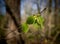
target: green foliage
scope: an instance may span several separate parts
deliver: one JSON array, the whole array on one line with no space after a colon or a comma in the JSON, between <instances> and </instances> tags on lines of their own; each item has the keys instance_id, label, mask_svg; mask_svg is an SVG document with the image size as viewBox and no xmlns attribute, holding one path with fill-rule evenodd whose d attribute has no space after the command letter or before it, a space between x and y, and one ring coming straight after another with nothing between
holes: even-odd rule
<instances>
[{"instance_id":1,"label":"green foliage","mask_svg":"<svg viewBox=\"0 0 60 44\"><path fill-rule=\"evenodd\" d=\"M40 24L41 28L43 28L44 22L44 18L40 16L38 17L37 18L37 23Z\"/></svg>"},{"instance_id":2,"label":"green foliage","mask_svg":"<svg viewBox=\"0 0 60 44\"><path fill-rule=\"evenodd\" d=\"M28 24L24 23L22 25L22 31L25 33L27 33L29 29L28 28Z\"/></svg>"},{"instance_id":3,"label":"green foliage","mask_svg":"<svg viewBox=\"0 0 60 44\"><path fill-rule=\"evenodd\" d=\"M44 24L44 18L42 16L38 15L33 15L35 16L29 16L27 19L26 23L24 23L22 24L22 28L23 32L27 33L29 30L29 29L28 25L33 24L34 28L37 29L39 28L42 29Z\"/></svg>"},{"instance_id":4,"label":"green foliage","mask_svg":"<svg viewBox=\"0 0 60 44\"><path fill-rule=\"evenodd\" d=\"M33 24L34 20L33 16L29 16L27 19L26 23L29 24Z\"/></svg>"},{"instance_id":5,"label":"green foliage","mask_svg":"<svg viewBox=\"0 0 60 44\"><path fill-rule=\"evenodd\" d=\"M44 18L42 16L38 15L36 16L34 16L35 22L36 23L40 26L41 30L43 28L44 22Z\"/></svg>"}]
</instances>

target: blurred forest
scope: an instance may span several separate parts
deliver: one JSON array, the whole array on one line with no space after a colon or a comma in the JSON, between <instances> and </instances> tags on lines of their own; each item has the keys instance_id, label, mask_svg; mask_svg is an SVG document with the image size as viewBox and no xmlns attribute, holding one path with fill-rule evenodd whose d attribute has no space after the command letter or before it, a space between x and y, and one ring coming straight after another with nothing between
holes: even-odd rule
<instances>
[{"instance_id":1,"label":"blurred forest","mask_svg":"<svg viewBox=\"0 0 60 44\"><path fill-rule=\"evenodd\" d=\"M60 0L0 0L0 44L60 44Z\"/></svg>"}]
</instances>

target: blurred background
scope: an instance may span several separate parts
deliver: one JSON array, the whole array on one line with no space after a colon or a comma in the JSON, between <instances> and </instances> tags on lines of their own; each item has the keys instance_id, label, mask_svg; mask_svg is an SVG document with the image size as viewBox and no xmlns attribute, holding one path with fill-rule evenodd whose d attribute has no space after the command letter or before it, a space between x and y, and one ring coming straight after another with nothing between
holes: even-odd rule
<instances>
[{"instance_id":1,"label":"blurred background","mask_svg":"<svg viewBox=\"0 0 60 44\"><path fill-rule=\"evenodd\" d=\"M0 44L60 44L60 0L0 0ZM34 18L35 15L36 18Z\"/></svg>"}]
</instances>

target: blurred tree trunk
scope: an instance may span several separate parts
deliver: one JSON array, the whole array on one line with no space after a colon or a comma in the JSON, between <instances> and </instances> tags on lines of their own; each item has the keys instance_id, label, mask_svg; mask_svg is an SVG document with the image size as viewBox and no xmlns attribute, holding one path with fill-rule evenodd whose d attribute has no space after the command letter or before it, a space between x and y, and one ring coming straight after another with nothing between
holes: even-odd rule
<instances>
[{"instance_id":1,"label":"blurred tree trunk","mask_svg":"<svg viewBox=\"0 0 60 44\"><path fill-rule=\"evenodd\" d=\"M42 14L40 12L40 5L39 7L40 3L39 5L39 0L37 0L36 5L37 3L37 5L38 14Z\"/></svg>"},{"instance_id":2,"label":"blurred tree trunk","mask_svg":"<svg viewBox=\"0 0 60 44\"><path fill-rule=\"evenodd\" d=\"M50 36L51 35L51 31L52 25L51 27L52 23L52 17L53 19L52 12L52 0L48 0L48 4L47 8L46 8L44 13L43 14L44 20L45 18L44 26L43 33L46 33L43 35L47 36Z\"/></svg>"},{"instance_id":3,"label":"blurred tree trunk","mask_svg":"<svg viewBox=\"0 0 60 44\"><path fill-rule=\"evenodd\" d=\"M54 0L55 2L55 12L54 10L55 15L54 13L55 21L54 20L55 23L55 27L57 28L59 24L59 19L58 8L58 0Z\"/></svg>"},{"instance_id":4,"label":"blurred tree trunk","mask_svg":"<svg viewBox=\"0 0 60 44\"><path fill-rule=\"evenodd\" d=\"M32 3L36 4L37 8L38 14L42 14L40 12L40 0L36 0Z\"/></svg>"},{"instance_id":5,"label":"blurred tree trunk","mask_svg":"<svg viewBox=\"0 0 60 44\"><path fill-rule=\"evenodd\" d=\"M54 26L55 24L54 30L57 32L53 38L52 43L52 44L55 43L57 42L53 42L55 41L59 41L57 40L56 40L58 36L60 33L60 18L58 5L59 0L54 0L55 4L54 13ZM59 43L57 43L57 44L58 44Z\"/></svg>"},{"instance_id":6,"label":"blurred tree trunk","mask_svg":"<svg viewBox=\"0 0 60 44\"><path fill-rule=\"evenodd\" d=\"M50 38L51 34L51 30L52 26L51 28L52 24L51 25L52 21L52 0L47 1L49 2L48 7L48 35Z\"/></svg>"},{"instance_id":7,"label":"blurred tree trunk","mask_svg":"<svg viewBox=\"0 0 60 44\"><path fill-rule=\"evenodd\" d=\"M21 0L5 0L6 6L6 13L8 20L8 25L6 26L8 26L6 30L6 35L7 43L10 44L24 44L22 38L20 34L19 36L19 32L21 32L21 28L19 28L21 25L21 21L20 8Z\"/></svg>"}]
</instances>

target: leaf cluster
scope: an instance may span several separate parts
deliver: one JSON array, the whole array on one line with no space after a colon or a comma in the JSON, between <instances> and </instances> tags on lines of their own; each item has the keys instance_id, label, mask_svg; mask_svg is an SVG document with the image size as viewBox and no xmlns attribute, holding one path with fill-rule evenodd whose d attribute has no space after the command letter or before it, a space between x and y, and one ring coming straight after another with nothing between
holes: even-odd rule
<instances>
[{"instance_id":1,"label":"leaf cluster","mask_svg":"<svg viewBox=\"0 0 60 44\"><path fill-rule=\"evenodd\" d=\"M44 18L42 16L38 15L33 15L32 17L32 15L28 17L25 23L22 24L22 28L23 32L27 33L29 30L29 26L27 25L33 24L33 25L37 30L38 28L42 29L44 24Z\"/></svg>"}]
</instances>

